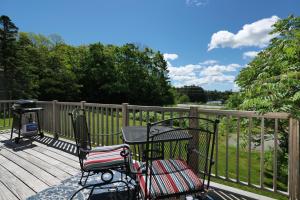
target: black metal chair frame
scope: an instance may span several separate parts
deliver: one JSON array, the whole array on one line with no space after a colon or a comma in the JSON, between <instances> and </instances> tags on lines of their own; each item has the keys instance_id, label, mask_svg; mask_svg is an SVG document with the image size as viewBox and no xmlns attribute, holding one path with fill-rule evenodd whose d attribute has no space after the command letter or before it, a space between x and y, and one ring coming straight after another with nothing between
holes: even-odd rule
<instances>
[{"instance_id":1,"label":"black metal chair frame","mask_svg":"<svg viewBox=\"0 0 300 200\"><path fill-rule=\"evenodd\" d=\"M84 109L75 109L69 114L71 117L76 145L77 153L78 156L82 174L79 183L80 184L84 186L86 183L89 176L96 174L101 173L101 180L106 184L111 183L113 179L113 174L112 170L120 171L122 178L124 173L129 175L130 171L130 166L131 158L130 153L129 146L125 144L108 146L104 146L97 148L93 149L91 144L90 133L87 124L86 118L86 114ZM119 165L115 165L104 167L98 169L92 170L85 170L83 166L84 160L89 153L94 152L107 152L118 149L123 149L120 154L124 159L124 163ZM82 117L81 119L84 127L85 137L86 141L82 141L79 130L77 130L77 125L79 118L77 117ZM105 174L107 174L111 177L107 181L104 177ZM83 184L82 184L82 180L84 177L86 178ZM118 133L114 135L119 135ZM87 173L87 175L84 174ZM96 188L96 183L95 186ZM102 184L97 184L100 185Z\"/></svg>"},{"instance_id":2,"label":"black metal chair frame","mask_svg":"<svg viewBox=\"0 0 300 200\"><path fill-rule=\"evenodd\" d=\"M154 174L151 167L153 162L156 158L153 153L157 153L157 149L152 149L155 147L154 143L157 143L157 137L161 137L165 134L171 134L172 132L189 131L201 131L207 133L208 144L206 148L206 154L204 155L198 152L196 148L189 145L187 145L186 150L187 164L189 161L189 155L193 152L197 152L202 159L205 159L205 166L204 170L199 173L204 175L201 179L202 183L203 182L202 186L200 190L194 191L190 191L183 193L176 193L168 195L158 197L158 199L191 194L204 194L208 191L211 177L211 168L214 163L213 156L214 152L215 138L217 133L219 120L217 119L213 120L205 118L197 117L176 117L178 118L173 118L152 123L147 123L147 138L146 149L143 156L145 160L145 170L141 173L145 174L145 182L146 188L145 194L147 194L147 189L151 190L152 182L151 184L152 178L150 177L157 175L162 175L160 174ZM211 131L201 127L193 128L190 127L186 128L175 128L171 130L160 132L155 133L155 131L153 131L153 127L157 126L160 124L164 125L175 120L187 120L185 119L192 120L190 119L196 120L200 120L204 121L213 125L213 130ZM162 157L164 157L164 152L161 153ZM148 183L150 186L149 188L147 187ZM143 197L146 199L149 197ZM205 180L206 182L206 188L205 185ZM161 145L164 147L164 144ZM164 148L161 149L164 151ZM150 185L148 182L149 179Z\"/></svg>"}]
</instances>

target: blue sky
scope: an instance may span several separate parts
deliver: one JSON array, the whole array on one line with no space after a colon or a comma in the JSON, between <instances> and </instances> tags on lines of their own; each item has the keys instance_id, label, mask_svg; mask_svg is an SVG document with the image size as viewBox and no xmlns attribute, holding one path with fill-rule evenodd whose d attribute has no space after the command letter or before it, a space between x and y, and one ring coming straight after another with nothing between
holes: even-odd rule
<instances>
[{"instance_id":1,"label":"blue sky","mask_svg":"<svg viewBox=\"0 0 300 200\"><path fill-rule=\"evenodd\" d=\"M300 15L300 0L146 0L88 0L84 1L74 0L29 0L23 1L19 0L0 0L0 14L8 15L21 31L38 33L49 35L54 33L62 36L66 43L74 45L87 44L100 41L105 44L121 45L127 43L133 43L148 46L163 53L168 63L169 75L173 86L181 86L194 84L210 90L216 89L221 90L237 89L234 83L235 78L239 71L249 63L255 54L265 48L272 36L268 35L268 31L272 30L271 25L281 18L286 18L289 14Z\"/></svg>"}]
</instances>

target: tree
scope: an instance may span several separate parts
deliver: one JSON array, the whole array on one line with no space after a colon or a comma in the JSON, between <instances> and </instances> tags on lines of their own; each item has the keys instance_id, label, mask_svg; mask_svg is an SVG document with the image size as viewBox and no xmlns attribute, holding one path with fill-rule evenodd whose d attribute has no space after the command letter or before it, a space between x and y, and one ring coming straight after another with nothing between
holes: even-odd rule
<instances>
[{"instance_id":1,"label":"tree","mask_svg":"<svg viewBox=\"0 0 300 200\"><path fill-rule=\"evenodd\" d=\"M289 16L288 18L278 21L274 26L274 30L270 33L278 35L271 42L267 48L260 52L246 68L242 69L236 80L237 83L240 88L240 92L231 96L228 105L229 107L233 108L263 112L286 112L291 113L296 117L300 117L300 17ZM285 165L287 161L288 143L287 122L283 122L279 121L279 131L283 133L280 139L280 172L285 171L286 170Z\"/></svg>"},{"instance_id":2,"label":"tree","mask_svg":"<svg viewBox=\"0 0 300 200\"><path fill-rule=\"evenodd\" d=\"M191 102L199 102L206 103L207 99L207 97L206 93L203 88L199 86L192 85L190 86L185 86L182 88L178 88L178 90L179 92L188 96Z\"/></svg>"},{"instance_id":3,"label":"tree","mask_svg":"<svg viewBox=\"0 0 300 200\"><path fill-rule=\"evenodd\" d=\"M277 34L279 37L274 38L266 49L260 52L256 58L251 62L250 62L246 68L242 69L236 80L237 84L241 88L238 97L243 100L241 104L231 105L239 109L252 110L264 112L279 111L292 113L296 116L300 116L299 107L300 109L300 17L291 16L286 19L280 20L275 24L272 34Z\"/></svg>"},{"instance_id":4,"label":"tree","mask_svg":"<svg viewBox=\"0 0 300 200\"><path fill-rule=\"evenodd\" d=\"M18 29L8 16L2 15L0 18L0 58L1 56L0 65L0 70L3 70L4 75L4 79L3 83L5 84L4 86L6 93L6 97L10 99L11 99L15 96L14 93L14 88L16 85L16 68L15 64L16 50L16 41L18 30Z\"/></svg>"}]
</instances>

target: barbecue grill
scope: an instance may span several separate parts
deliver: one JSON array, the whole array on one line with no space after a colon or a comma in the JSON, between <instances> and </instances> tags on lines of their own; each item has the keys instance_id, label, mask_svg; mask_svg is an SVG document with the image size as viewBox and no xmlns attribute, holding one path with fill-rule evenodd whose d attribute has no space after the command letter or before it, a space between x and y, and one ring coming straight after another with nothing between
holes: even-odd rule
<instances>
[{"instance_id":1,"label":"barbecue grill","mask_svg":"<svg viewBox=\"0 0 300 200\"><path fill-rule=\"evenodd\" d=\"M13 133L16 133L18 136L14 138L15 144L16 143L18 143L21 138L25 137L29 137L37 135L44 136L43 132L41 130L39 120L39 111L43 110L43 108L39 107L36 106L36 102L33 100L23 100L23 99L15 102L12 107L13 116L13 120L10 139L12 139L13 137Z\"/></svg>"}]
</instances>

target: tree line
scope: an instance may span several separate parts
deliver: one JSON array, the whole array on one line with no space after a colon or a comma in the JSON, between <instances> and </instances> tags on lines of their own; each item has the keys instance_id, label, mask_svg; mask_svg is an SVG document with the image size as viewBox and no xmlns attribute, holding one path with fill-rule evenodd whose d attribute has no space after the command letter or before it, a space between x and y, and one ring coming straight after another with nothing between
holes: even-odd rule
<instances>
[{"instance_id":1,"label":"tree line","mask_svg":"<svg viewBox=\"0 0 300 200\"><path fill-rule=\"evenodd\" d=\"M192 86L185 86L177 88L176 87L177 94L178 92L176 100L180 103L193 102L202 103L206 103L209 101L219 101L223 103L225 103L229 97L233 92L231 91L222 91L212 90L214 91L204 90L202 87L194 85L190 85Z\"/></svg>"},{"instance_id":2,"label":"tree line","mask_svg":"<svg viewBox=\"0 0 300 200\"><path fill-rule=\"evenodd\" d=\"M0 71L5 75L3 80L6 99L32 98L43 100L77 101L84 100L91 102L112 103L118 103L127 102L133 104L156 105L174 104L174 98L168 76L167 64L160 52L147 47L143 48L133 44L126 44L122 46L106 45L99 43L77 46L67 45L59 35L50 35L49 37L39 34L19 32L17 26L6 16L0 16Z\"/></svg>"}]
</instances>

